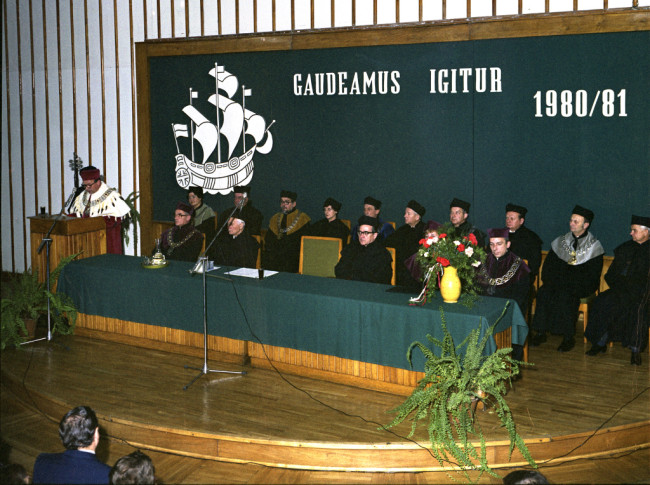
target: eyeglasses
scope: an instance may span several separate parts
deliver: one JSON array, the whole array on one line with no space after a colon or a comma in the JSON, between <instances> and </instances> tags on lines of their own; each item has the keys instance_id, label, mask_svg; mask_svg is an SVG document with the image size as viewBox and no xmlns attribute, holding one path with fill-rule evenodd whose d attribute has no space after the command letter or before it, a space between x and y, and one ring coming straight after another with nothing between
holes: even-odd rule
<instances>
[{"instance_id":1,"label":"eyeglasses","mask_svg":"<svg viewBox=\"0 0 650 485\"><path fill-rule=\"evenodd\" d=\"M90 183L84 183L82 184L84 188L90 187L96 183L98 181L96 180Z\"/></svg>"},{"instance_id":2,"label":"eyeglasses","mask_svg":"<svg viewBox=\"0 0 650 485\"><path fill-rule=\"evenodd\" d=\"M358 235L361 236L368 236L374 234L374 232L372 231L358 231Z\"/></svg>"},{"instance_id":3,"label":"eyeglasses","mask_svg":"<svg viewBox=\"0 0 650 485\"><path fill-rule=\"evenodd\" d=\"M190 215L189 214L177 213L176 212L175 217L190 217Z\"/></svg>"}]
</instances>

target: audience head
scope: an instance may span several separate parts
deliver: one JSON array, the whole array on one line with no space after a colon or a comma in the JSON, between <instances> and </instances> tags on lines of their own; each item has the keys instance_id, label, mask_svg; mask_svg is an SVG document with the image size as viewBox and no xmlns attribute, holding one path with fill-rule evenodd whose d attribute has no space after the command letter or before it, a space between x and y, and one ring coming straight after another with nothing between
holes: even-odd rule
<instances>
[{"instance_id":1,"label":"audience head","mask_svg":"<svg viewBox=\"0 0 650 485\"><path fill-rule=\"evenodd\" d=\"M192 206L184 202L178 202L175 211L174 218L176 226L184 226L189 223L190 223L192 214L193 214L194 210Z\"/></svg>"},{"instance_id":2,"label":"audience head","mask_svg":"<svg viewBox=\"0 0 650 485\"><path fill-rule=\"evenodd\" d=\"M250 197L251 191L250 186L234 186L234 197L233 201L235 206L239 206L246 195L243 205L247 205Z\"/></svg>"},{"instance_id":3,"label":"audience head","mask_svg":"<svg viewBox=\"0 0 650 485\"><path fill-rule=\"evenodd\" d=\"M594 217L594 213L590 210L578 205L576 205L573 209L570 221L570 229L574 236L578 237L582 235L587 232L590 225Z\"/></svg>"},{"instance_id":4,"label":"audience head","mask_svg":"<svg viewBox=\"0 0 650 485\"><path fill-rule=\"evenodd\" d=\"M511 472L503 478L504 485L532 485L539 484L541 485L549 483L544 475L537 471L529 470L516 470Z\"/></svg>"},{"instance_id":5,"label":"audience head","mask_svg":"<svg viewBox=\"0 0 650 485\"><path fill-rule=\"evenodd\" d=\"M509 235L509 228L492 228L488 229L489 243L490 248L492 253L494 257L499 258L505 255L507 251L510 246Z\"/></svg>"},{"instance_id":6,"label":"audience head","mask_svg":"<svg viewBox=\"0 0 650 485\"><path fill-rule=\"evenodd\" d=\"M79 171L79 175L81 176L84 189L90 194L96 193L99 189L101 185L100 172L96 167L92 166L88 166L83 168Z\"/></svg>"},{"instance_id":7,"label":"audience head","mask_svg":"<svg viewBox=\"0 0 650 485\"><path fill-rule=\"evenodd\" d=\"M367 246L375 241L378 235L377 231L379 224L378 220L379 219L363 215L358 220L358 237L360 245Z\"/></svg>"},{"instance_id":8,"label":"audience head","mask_svg":"<svg viewBox=\"0 0 650 485\"><path fill-rule=\"evenodd\" d=\"M468 216L471 203L455 198L450 202L450 222L456 227L457 227L464 223Z\"/></svg>"},{"instance_id":9,"label":"audience head","mask_svg":"<svg viewBox=\"0 0 650 485\"><path fill-rule=\"evenodd\" d=\"M517 205L511 203L507 203L505 210L506 214L505 220L505 224L508 229L513 232L517 231L524 223L527 210L525 207Z\"/></svg>"},{"instance_id":10,"label":"audience head","mask_svg":"<svg viewBox=\"0 0 650 485\"><path fill-rule=\"evenodd\" d=\"M109 484L151 484L155 483L155 469L149 456L139 451L135 452L119 458L109 473Z\"/></svg>"},{"instance_id":11,"label":"audience head","mask_svg":"<svg viewBox=\"0 0 650 485\"><path fill-rule=\"evenodd\" d=\"M364 215L370 217L374 218L378 218L381 208L382 202L368 195L364 200Z\"/></svg>"},{"instance_id":12,"label":"audience head","mask_svg":"<svg viewBox=\"0 0 650 485\"><path fill-rule=\"evenodd\" d=\"M195 187L193 186L188 189L187 199L189 203L193 209L197 209L201 206L204 195L202 187Z\"/></svg>"},{"instance_id":13,"label":"audience head","mask_svg":"<svg viewBox=\"0 0 650 485\"><path fill-rule=\"evenodd\" d=\"M19 464L11 463L13 464L9 464L0 466L0 483L8 485L12 485L31 484L31 478L23 466Z\"/></svg>"},{"instance_id":14,"label":"audience head","mask_svg":"<svg viewBox=\"0 0 650 485\"><path fill-rule=\"evenodd\" d=\"M631 219L631 230L630 234L633 240L638 244L642 244L649 240L650 236L650 217L645 217L633 215Z\"/></svg>"},{"instance_id":15,"label":"audience head","mask_svg":"<svg viewBox=\"0 0 650 485\"><path fill-rule=\"evenodd\" d=\"M65 416L61 419L59 426L59 435L65 448L70 450L74 450L82 448L96 448L99 438L98 421L94 411L90 407L84 406L79 406L67 412Z\"/></svg>"},{"instance_id":16,"label":"audience head","mask_svg":"<svg viewBox=\"0 0 650 485\"><path fill-rule=\"evenodd\" d=\"M284 214L288 214L294 210L296 206L297 194L294 192L286 190L282 190L280 196L280 204L281 210Z\"/></svg>"},{"instance_id":17,"label":"audience head","mask_svg":"<svg viewBox=\"0 0 650 485\"><path fill-rule=\"evenodd\" d=\"M323 208L325 217L329 222L334 221L337 217L339 211L340 211L342 204L336 200L330 197L325 200L323 204Z\"/></svg>"},{"instance_id":18,"label":"audience head","mask_svg":"<svg viewBox=\"0 0 650 485\"><path fill-rule=\"evenodd\" d=\"M424 207L415 200L410 200L407 205L404 216L405 222L407 224L411 227L414 227L420 222L426 211Z\"/></svg>"}]
</instances>

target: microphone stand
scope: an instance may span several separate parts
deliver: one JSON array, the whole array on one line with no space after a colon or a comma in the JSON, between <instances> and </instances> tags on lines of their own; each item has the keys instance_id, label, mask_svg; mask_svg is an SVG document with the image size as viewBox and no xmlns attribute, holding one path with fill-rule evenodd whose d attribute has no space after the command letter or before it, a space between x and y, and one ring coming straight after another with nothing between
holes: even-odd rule
<instances>
[{"instance_id":1,"label":"microphone stand","mask_svg":"<svg viewBox=\"0 0 650 485\"><path fill-rule=\"evenodd\" d=\"M204 354L204 362L202 368L193 367L188 365L183 366L187 369L199 370L199 374L192 379L188 384L183 387L183 390L187 390L191 385L201 377L210 373L222 373L229 374L246 375L246 371L229 371L212 369L208 368L208 354L207 339L208 335L207 324L207 264L208 260L207 253L211 247L228 223L228 222L235 212L243 207L246 198L243 198L240 205L236 206L219 230L215 235L210 243L198 258L197 262L189 272L193 275L199 272L202 272L203 306ZM222 278L230 281L228 278Z\"/></svg>"},{"instance_id":2,"label":"microphone stand","mask_svg":"<svg viewBox=\"0 0 650 485\"><path fill-rule=\"evenodd\" d=\"M77 188L75 187L59 214L55 218L50 228L43 238L37 250L37 254L41 253L44 246L46 249L46 284L47 292L51 293L50 280L50 274L51 270L50 261L50 247L53 240L50 236L57 223L63 216L64 212L74 198L77 193ZM49 295L47 301L47 337L44 337L24 342L20 345L29 344L43 340L52 341L51 320L51 303Z\"/></svg>"}]
</instances>

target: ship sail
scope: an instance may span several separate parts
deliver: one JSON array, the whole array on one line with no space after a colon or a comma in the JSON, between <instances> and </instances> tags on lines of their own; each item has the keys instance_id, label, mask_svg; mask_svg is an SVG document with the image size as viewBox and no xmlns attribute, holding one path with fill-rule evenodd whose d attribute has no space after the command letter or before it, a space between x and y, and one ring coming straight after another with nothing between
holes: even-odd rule
<instances>
[{"instance_id":1,"label":"ship sail","mask_svg":"<svg viewBox=\"0 0 650 485\"><path fill-rule=\"evenodd\" d=\"M182 111L196 124L196 129L194 135L194 139L198 140L203 150L203 163L205 163L216 147L218 142L218 132L216 126L212 123L195 108L191 105L186 105Z\"/></svg>"},{"instance_id":2,"label":"ship sail","mask_svg":"<svg viewBox=\"0 0 650 485\"><path fill-rule=\"evenodd\" d=\"M219 88L227 93L229 98L232 98L236 92L239 86L238 80L236 76L224 70L217 73L218 75L217 79ZM209 71L209 74L213 77L215 77L216 68L214 68Z\"/></svg>"},{"instance_id":3,"label":"ship sail","mask_svg":"<svg viewBox=\"0 0 650 485\"><path fill-rule=\"evenodd\" d=\"M219 95L218 102L218 107L223 113L224 117L220 132L228 140L228 158L230 158L234 150L241 135L241 131L244 121L244 116L241 104L223 96ZM212 95L208 98L208 102L217 106L216 95Z\"/></svg>"}]
</instances>

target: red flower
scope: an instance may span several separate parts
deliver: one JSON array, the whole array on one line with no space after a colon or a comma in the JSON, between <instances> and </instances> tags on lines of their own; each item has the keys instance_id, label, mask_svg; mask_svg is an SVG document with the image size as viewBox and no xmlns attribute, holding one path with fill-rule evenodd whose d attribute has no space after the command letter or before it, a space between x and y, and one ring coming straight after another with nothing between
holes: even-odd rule
<instances>
[{"instance_id":1,"label":"red flower","mask_svg":"<svg viewBox=\"0 0 650 485\"><path fill-rule=\"evenodd\" d=\"M477 245L477 240L474 234L472 233L470 233L468 237L470 242L474 245Z\"/></svg>"},{"instance_id":2,"label":"red flower","mask_svg":"<svg viewBox=\"0 0 650 485\"><path fill-rule=\"evenodd\" d=\"M450 263L448 259L444 258L439 256L439 257L436 258L436 261L442 265L444 267L449 266Z\"/></svg>"},{"instance_id":3,"label":"red flower","mask_svg":"<svg viewBox=\"0 0 650 485\"><path fill-rule=\"evenodd\" d=\"M457 246L457 250L460 252L463 252L465 250L465 246L464 244L460 244Z\"/></svg>"},{"instance_id":4,"label":"red flower","mask_svg":"<svg viewBox=\"0 0 650 485\"><path fill-rule=\"evenodd\" d=\"M439 234L439 238L442 239L443 239L448 235L445 233L441 233L443 234Z\"/></svg>"},{"instance_id":5,"label":"red flower","mask_svg":"<svg viewBox=\"0 0 650 485\"><path fill-rule=\"evenodd\" d=\"M422 238L419 242L420 245L428 249L430 246L430 244L428 244L426 239Z\"/></svg>"}]
</instances>

